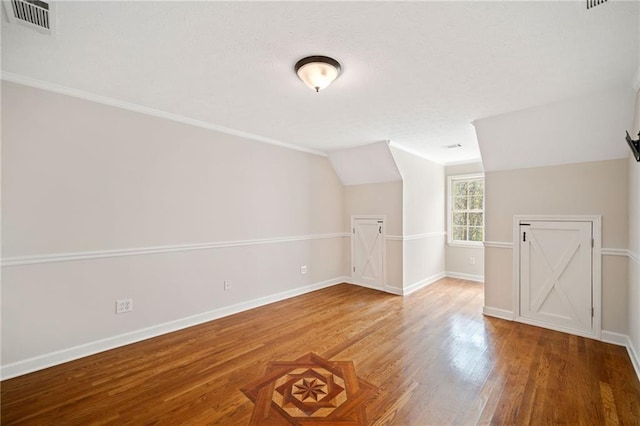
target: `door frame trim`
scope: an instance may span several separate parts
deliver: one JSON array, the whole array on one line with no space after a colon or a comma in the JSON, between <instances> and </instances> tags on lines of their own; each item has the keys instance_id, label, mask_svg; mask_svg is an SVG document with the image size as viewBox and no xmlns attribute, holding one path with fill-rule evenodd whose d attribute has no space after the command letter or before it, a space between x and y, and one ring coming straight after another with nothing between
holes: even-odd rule
<instances>
[{"instance_id":1,"label":"door frame trim","mask_svg":"<svg viewBox=\"0 0 640 426\"><path fill-rule=\"evenodd\" d=\"M351 249L351 260L350 273L351 281L356 284L362 286L375 289L376 290L387 291L386 269L386 259L387 261L386 252L386 215L368 215L365 214L361 215L352 215L350 221L351 233L350 231ZM381 241L382 247L381 286L380 288L372 287L355 280L353 270L355 266L355 241L354 237L355 221L358 219L377 220L382 222L382 234Z\"/></svg>"},{"instance_id":2,"label":"door frame trim","mask_svg":"<svg viewBox=\"0 0 640 426\"><path fill-rule=\"evenodd\" d=\"M601 340L602 336L602 215L513 215L513 308L513 320L519 322L551 329L572 334ZM594 313L593 318L593 329L591 333L558 326L544 322L521 317L520 306L520 224L527 221L584 222L591 222L594 242L592 253L592 297Z\"/></svg>"}]
</instances>

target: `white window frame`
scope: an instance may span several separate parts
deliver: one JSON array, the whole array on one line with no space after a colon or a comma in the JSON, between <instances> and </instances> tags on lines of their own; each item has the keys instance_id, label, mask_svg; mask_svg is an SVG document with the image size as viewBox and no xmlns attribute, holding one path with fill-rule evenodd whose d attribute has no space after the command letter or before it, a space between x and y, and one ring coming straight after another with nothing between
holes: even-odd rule
<instances>
[{"instance_id":1,"label":"white window frame","mask_svg":"<svg viewBox=\"0 0 640 426\"><path fill-rule=\"evenodd\" d=\"M454 181L482 178L484 181L485 173L473 173L475 174L455 175L448 176L447 181L447 244L451 246L472 247L484 247L485 231L486 198L486 186L483 195L483 222L482 226L483 230L483 242L469 241L463 241L453 240L453 200L452 187Z\"/></svg>"}]
</instances>

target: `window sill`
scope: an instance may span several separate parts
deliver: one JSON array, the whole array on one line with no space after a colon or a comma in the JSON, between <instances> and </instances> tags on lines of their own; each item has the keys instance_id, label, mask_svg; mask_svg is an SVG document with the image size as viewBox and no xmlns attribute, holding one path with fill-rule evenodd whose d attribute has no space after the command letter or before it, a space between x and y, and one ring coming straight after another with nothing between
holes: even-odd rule
<instances>
[{"instance_id":1,"label":"window sill","mask_svg":"<svg viewBox=\"0 0 640 426\"><path fill-rule=\"evenodd\" d=\"M449 241L448 240L447 245L453 247L476 248L484 248L484 243L482 242L471 242L453 241Z\"/></svg>"}]
</instances>

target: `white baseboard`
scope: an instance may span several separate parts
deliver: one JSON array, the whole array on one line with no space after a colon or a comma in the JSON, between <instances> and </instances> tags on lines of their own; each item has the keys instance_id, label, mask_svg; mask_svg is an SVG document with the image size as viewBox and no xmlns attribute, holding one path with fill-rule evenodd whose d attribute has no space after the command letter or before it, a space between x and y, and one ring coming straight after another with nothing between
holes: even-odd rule
<instances>
[{"instance_id":1,"label":"white baseboard","mask_svg":"<svg viewBox=\"0 0 640 426\"><path fill-rule=\"evenodd\" d=\"M627 346L628 336L620 333L602 330L601 335L601 340L604 342L614 344L620 346Z\"/></svg>"},{"instance_id":2,"label":"white baseboard","mask_svg":"<svg viewBox=\"0 0 640 426\"><path fill-rule=\"evenodd\" d=\"M388 284L381 288L373 286L358 282L347 276L342 277L342 282L352 285L358 286L375 290L380 291L386 292L391 294L403 296L403 288Z\"/></svg>"},{"instance_id":3,"label":"white baseboard","mask_svg":"<svg viewBox=\"0 0 640 426\"><path fill-rule=\"evenodd\" d=\"M440 272L410 285L404 288L402 294L407 295L416 291L431 284L432 284L446 276L446 272Z\"/></svg>"},{"instance_id":4,"label":"white baseboard","mask_svg":"<svg viewBox=\"0 0 640 426\"><path fill-rule=\"evenodd\" d=\"M638 352L634 346L629 336L619 333L607 331L603 330L601 336L602 341L613 344L626 347L628 353L637 376L640 381L640 357Z\"/></svg>"},{"instance_id":5,"label":"white baseboard","mask_svg":"<svg viewBox=\"0 0 640 426\"><path fill-rule=\"evenodd\" d=\"M385 291L392 294L402 296L403 294L403 289L400 287L391 285L387 285L384 291Z\"/></svg>"},{"instance_id":6,"label":"white baseboard","mask_svg":"<svg viewBox=\"0 0 640 426\"><path fill-rule=\"evenodd\" d=\"M483 308L483 314L489 316L498 318L512 321L514 318L514 313L511 311L485 306Z\"/></svg>"},{"instance_id":7,"label":"white baseboard","mask_svg":"<svg viewBox=\"0 0 640 426\"><path fill-rule=\"evenodd\" d=\"M634 346L630 338L627 335L627 342L626 347L630 358L634 367L637 376L640 381L640 353Z\"/></svg>"},{"instance_id":8,"label":"white baseboard","mask_svg":"<svg viewBox=\"0 0 640 426\"><path fill-rule=\"evenodd\" d=\"M343 277L345 283L346 283L385 292L392 294L403 296L410 294L443 278L446 276L446 272L442 272L429 277L412 284L405 288L392 285L388 284L382 289L357 282L351 279L351 277Z\"/></svg>"},{"instance_id":9,"label":"white baseboard","mask_svg":"<svg viewBox=\"0 0 640 426\"><path fill-rule=\"evenodd\" d=\"M259 298L195 315L127 333L99 340L9 364L0 367L0 380L8 379L74 360L119 347L183 329L258 307L328 287L345 282L344 276L336 278L275 294Z\"/></svg>"},{"instance_id":10,"label":"white baseboard","mask_svg":"<svg viewBox=\"0 0 640 426\"><path fill-rule=\"evenodd\" d=\"M343 276L287 291L237 304L169 322L100 340L1 366L0 371L0 380L5 380L64 363L105 351L165 334L262 306L342 283L361 285L350 281L349 277ZM640 358L639 353L627 335L603 330L602 335L602 341L626 347L637 375L640 381ZM411 293L431 284L448 275L448 273L443 272L415 283L404 289L393 286L386 286L385 291L399 295L406 295ZM513 320L513 311L484 306L483 315L509 320Z\"/></svg>"},{"instance_id":11,"label":"white baseboard","mask_svg":"<svg viewBox=\"0 0 640 426\"><path fill-rule=\"evenodd\" d=\"M477 282L484 282L484 276L479 275L475 275L462 273L447 271L446 273L445 271L446 276L451 278L467 280Z\"/></svg>"}]
</instances>

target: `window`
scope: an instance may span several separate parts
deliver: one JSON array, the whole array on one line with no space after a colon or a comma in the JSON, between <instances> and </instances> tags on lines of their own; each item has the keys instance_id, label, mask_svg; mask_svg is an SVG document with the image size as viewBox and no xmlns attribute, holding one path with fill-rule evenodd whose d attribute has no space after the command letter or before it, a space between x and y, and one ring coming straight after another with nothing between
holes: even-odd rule
<instances>
[{"instance_id":1,"label":"window","mask_svg":"<svg viewBox=\"0 0 640 426\"><path fill-rule=\"evenodd\" d=\"M474 245L481 245L484 239L484 178L483 174L473 174L475 175L452 176L448 177L448 242L451 244Z\"/></svg>"}]
</instances>

